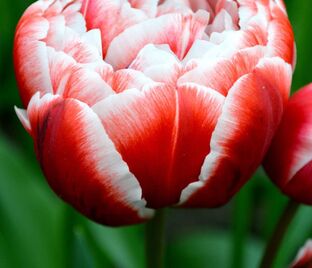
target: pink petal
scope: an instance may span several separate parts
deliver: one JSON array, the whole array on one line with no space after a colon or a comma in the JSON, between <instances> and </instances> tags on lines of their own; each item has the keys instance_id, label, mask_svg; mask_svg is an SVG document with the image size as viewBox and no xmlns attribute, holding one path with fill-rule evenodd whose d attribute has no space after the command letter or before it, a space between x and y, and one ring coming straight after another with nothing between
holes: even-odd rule
<instances>
[{"instance_id":1,"label":"pink petal","mask_svg":"<svg viewBox=\"0 0 312 268\"><path fill-rule=\"evenodd\" d=\"M155 17L157 13L157 8L158 0L129 0L129 4L130 3L132 8L134 8L142 10L150 17Z\"/></svg>"}]
</instances>

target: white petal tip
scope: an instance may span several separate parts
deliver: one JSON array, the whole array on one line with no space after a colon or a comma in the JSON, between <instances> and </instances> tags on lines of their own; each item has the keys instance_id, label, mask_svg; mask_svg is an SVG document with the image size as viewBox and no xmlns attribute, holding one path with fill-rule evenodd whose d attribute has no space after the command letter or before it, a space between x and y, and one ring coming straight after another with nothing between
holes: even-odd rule
<instances>
[{"instance_id":1,"label":"white petal tip","mask_svg":"<svg viewBox=\"0 0 312 268\"><path fill-rule=\"evenodd\" d=\"M31 133L31 125L28 117L27 112L25 109L21 109L15 106L14 107L15 111L20 121L28 133Z\"/></svg>"}]
</instances>

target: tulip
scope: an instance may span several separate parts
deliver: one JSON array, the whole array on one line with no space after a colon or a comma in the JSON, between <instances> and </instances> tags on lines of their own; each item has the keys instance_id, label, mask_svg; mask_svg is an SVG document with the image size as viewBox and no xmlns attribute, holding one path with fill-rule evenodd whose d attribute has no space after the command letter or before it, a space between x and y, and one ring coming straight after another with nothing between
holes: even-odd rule
<instances>
[{"instance_id":1,"label":"tulip","mask_svg":"<svg viewBox=\"0 0 312 268\"><path fill-rule=\"evenodd\" d=\"M282 0L193 0L144 0L41 0L30 6L23 15L17 27L14 44L14 56L15 70L21 97L26 110L16 109L20 120L33 139L37 158L51 188L64 200L88 217L100 223L115 226L142 222L152 217L156 209L168 206L193 207L215 207L225 204L243 185L251 176L262 160L281 118L288 96L295 59L294 37Z\"/></svg>"},{"instance_id":2,"label":"tulip","mask_svg":"<svg viewBox=\"0 0 312 268\"><path fill-rule=\"evenodd\" d=\"M311 178L312 172L312 100L312 84L309 84L294 94L290 99L288 103L280 126L274 138L271 146L264 162L264 166L269 176L272 180L283 192L294 200L301 203L312 205L312 191L311 193L312 182Z\"/></svg>"},{"instance_id":3,"label":"tulip","mask_svg":"<svg viewBox=\"0 0 312 268\"><path fill-rule=\"evenodd\" d=\"M312 266L312 240L308 240L305 245L301 248L296 257L294 261L291 265L291 268L311 268Z\"/></svg>"}]
</instances>

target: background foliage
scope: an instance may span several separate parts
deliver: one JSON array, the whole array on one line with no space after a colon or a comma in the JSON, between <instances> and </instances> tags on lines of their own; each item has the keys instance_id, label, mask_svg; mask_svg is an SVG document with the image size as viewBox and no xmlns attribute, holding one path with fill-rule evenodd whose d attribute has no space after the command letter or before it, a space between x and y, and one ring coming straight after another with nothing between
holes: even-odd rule
<instances>
[{"instance_id":1,"label":"background foliage","mask_svg":"<svg viewBox=\"0 0 312 268\"><path fill-rule=\"evenodd\" d=\"M137 268L144 267L144 226L138 226L114 229L97 225L83 218L58 199L47 186L35 159L31 140L18 121L13 109L14 104L21 107L13 72L12 59L12 45L15 26L22 13L32 1L26 0L0 0L0 176L0 267L50 268L75 267L108 267ZM223 267L248 268L257 267L264 243L268 238L284 206L287 201L266 177L260 168L254 177L228 205L222 208L210 210L169 210L167 229L168 244L166 262L168 267ZM312 80L312 37L310 28L312 24L312 10L310 0L288 0L286 4L296 37L298 61L293 83L293 90L297 89ZM312 233L312 208L302 206L290 228L275 263L275 268L286 267L293 258L297 250Z\"/></svg>"}]
</instances>

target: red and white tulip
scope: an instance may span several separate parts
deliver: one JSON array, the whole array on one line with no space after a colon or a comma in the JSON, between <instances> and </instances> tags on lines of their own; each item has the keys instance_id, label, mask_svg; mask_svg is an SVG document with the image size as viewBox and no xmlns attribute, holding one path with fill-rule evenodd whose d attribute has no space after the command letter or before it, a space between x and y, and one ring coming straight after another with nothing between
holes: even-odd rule
<instances>
[{"instance_id":1,"label":"red and white tulip","mask_svg":"<svg viewBox=\"0 0 312 268\"><path fill-rule=\"evenodd\" d=\"M278 130L267 155L264 162L264 166L267 172L270 177L286 195L299 202L312 205L312 84L309 84L294 94L290 99L288 103L280 126Z\"/></svg>"},{"instance_id":2,"label":"red and white tulip","mask_svg":"<svg viewBox=\"0 0 312 268\"><path fill-rule=\"evenodd\" d=\"M15 68L21 97L27 110L17 109L19 118L34 140L36 153L48 182L58 195L88 217L103 224L118 225L138 223L152 217L154 210L168 206L199 207L217 207L227 202L251 176L263 158L281 118L288 97L295 57L294 37L282 0L144 0L41 0L30 6L21 18L16 31L14 50Z\"/></svg>"}]
</instances>

